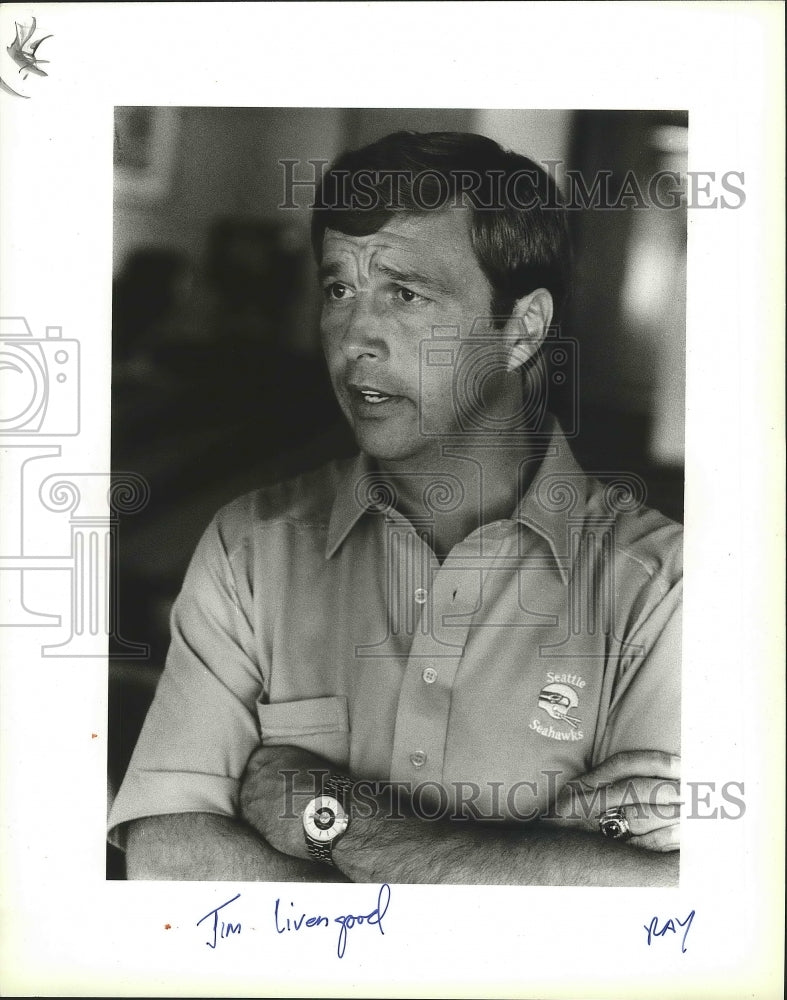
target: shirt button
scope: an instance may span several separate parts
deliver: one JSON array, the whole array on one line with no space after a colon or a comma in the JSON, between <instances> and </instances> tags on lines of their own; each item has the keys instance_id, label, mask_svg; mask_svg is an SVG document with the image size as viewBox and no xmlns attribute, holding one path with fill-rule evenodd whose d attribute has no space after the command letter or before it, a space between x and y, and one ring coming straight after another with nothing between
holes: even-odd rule
<instances>
[{"instance_id":1,"label":"shirt button","mask_svg":"<svg viewBox=\"0 0 787 1000\"><path fill-rule=\"evenodd\" d=\"M425 752L419 750L412 753L409 758L411 763L414 767L419 768L423 766L427 760L427 756Z\"/></svg>"},{"instance_id":2,"label":"shirt button","mask_svg":"<svg viewBox=\"0 0 787 1000\"><path fill-rule=\"evenodd\" d=\"M422 588L417 588L414 593L414 599L417 604L422 605L426 602L427 598L427 591Z\"/></svg>"},{"instance_id":3,"label":"shirt button","mask_svg":"<svg viewBox=\"0 0 787 1000\"><path fill-rule=\"evenodd\" d=\"M422 677L425 683L430 684L434 683L436 680L438 675L436 670L432 667L428 667L423 670Z\"/></svg>"}]
</instances>

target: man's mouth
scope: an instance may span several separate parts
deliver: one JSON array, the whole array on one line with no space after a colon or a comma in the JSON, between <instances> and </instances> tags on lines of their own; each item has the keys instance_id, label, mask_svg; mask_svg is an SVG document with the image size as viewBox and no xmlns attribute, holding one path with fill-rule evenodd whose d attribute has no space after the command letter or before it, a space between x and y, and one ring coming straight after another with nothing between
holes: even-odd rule
<instances>
[{"instance_id":1,"label":"man's mouth","mask_svg":"<svg viewBox=\"0 0 787 1000\"><path fill-rule=\"evenodd\" d=\"M386 392L379 388L369 385L364 384L360 385L350 383L349 387L354 398L371 406L375 406L400 399L396 394Z\"/></svg>"},{"instance_id":2,"label":"man's mouth","mask_svg":"<svg viewBox=\"0 0 787 1000\"><path fill-rule=\"evenodd\" d=\"M365 402L372 404L378 404L394 398L390 395L384 394L375 390L366 390L362 389L358 390L361 397Z\"/></svg>"}]
</instances>

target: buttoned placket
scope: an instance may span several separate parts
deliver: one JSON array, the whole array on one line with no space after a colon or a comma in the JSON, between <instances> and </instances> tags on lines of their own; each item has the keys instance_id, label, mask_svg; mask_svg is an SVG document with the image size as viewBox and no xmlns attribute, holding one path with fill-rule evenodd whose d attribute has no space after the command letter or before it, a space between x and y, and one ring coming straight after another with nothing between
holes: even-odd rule
<instances>
[{"instance_id":1,"label":"buttoned placket","mask_svg":"<svg viewBox=\"0 0 787 1000\"><path fill-rule=\"evenodd\" d=\"M416 584L409 598L422 616L417 625L429 621L429 628L416 626L399 697L391 765L391 781L409 782L413 786L428 782L442 783L453 686L460 666L474 614L481 609L481 597L485 580L506 541L508 521L487 526L474 532L453 548L441 566L425 539L414 534L421 549L422 558L416 564L428 568L429 579Z\"/></svg>"}]
</instances>

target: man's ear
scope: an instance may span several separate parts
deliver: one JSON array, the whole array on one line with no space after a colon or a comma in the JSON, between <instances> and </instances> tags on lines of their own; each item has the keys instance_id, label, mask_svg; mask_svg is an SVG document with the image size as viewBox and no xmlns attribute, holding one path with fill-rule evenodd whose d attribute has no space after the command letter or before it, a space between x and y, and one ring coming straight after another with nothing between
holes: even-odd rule
<instances>
[{"instance_id":1,"label":"man's ear","mask_svg":"<svg viewBox=\"0 0 787 1000\"><path fill-rule=\"evenodd\" d=\"M536 354L544 340L552 320L553 312L553 301L550 292L544 288L539 288L516 301L512 313L503 330L503 334L508 350L507 371L512 372L519 368Z\"/></svg>"}]
</instances>

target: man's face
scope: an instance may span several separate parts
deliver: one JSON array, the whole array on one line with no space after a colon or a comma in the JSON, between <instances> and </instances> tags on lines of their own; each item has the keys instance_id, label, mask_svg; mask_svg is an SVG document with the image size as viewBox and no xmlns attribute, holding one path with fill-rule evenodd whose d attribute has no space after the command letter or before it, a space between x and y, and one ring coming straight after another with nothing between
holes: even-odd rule
<instances>
[{"instance_id":1,"label":"man's face","mask_svg":"<svg viewBox=\"0 0 787 1000\"><path fill-rule=\"evenodd\" d=\"M458 326L461 337L467 337L476 319L489 315L491 289L471 247L469 210L454 209L422 215L401 214L372 235L356 237L328 229L324 237L320 277L323 294L321 336L334 391L363 451L379 459L396 461L427 452L438 436L458 433L457 402L453 397L455 364L432 368L421 377L421 345L435 326ZM498 368L504 368L501 343L494 348L500 355Z\"/></svg>"}]
</instances>

